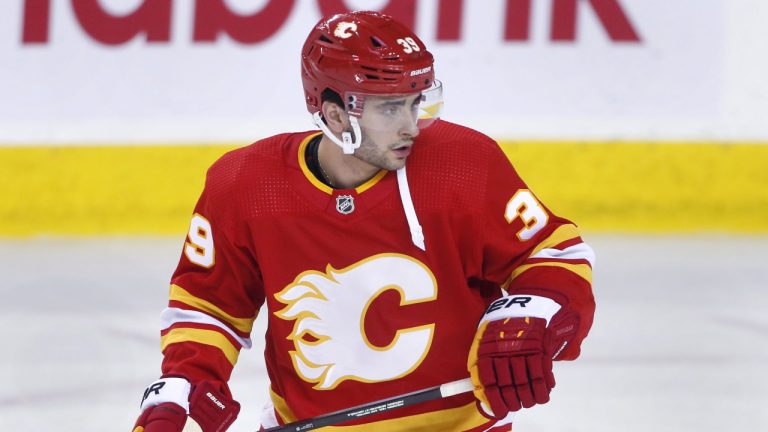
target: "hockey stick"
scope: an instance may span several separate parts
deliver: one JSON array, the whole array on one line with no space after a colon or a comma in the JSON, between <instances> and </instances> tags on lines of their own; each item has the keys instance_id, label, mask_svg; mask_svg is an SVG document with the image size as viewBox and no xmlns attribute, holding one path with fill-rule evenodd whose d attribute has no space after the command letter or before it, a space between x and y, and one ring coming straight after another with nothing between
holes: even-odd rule
<instances>
[{"instance_id":1,"label":"hockey stick","mask_svg":"<svg viewBox=\"0 0 768 432\"><path fill-rule=\"evenodd\" d=\"M308 431L379 413L417 404L424 402L448 397L472 391L473 387L471 379L466 378L433 387L420 390L333 412L316 417L266 429L266 432L285 432Z\"/></svg>"}]
</instances>

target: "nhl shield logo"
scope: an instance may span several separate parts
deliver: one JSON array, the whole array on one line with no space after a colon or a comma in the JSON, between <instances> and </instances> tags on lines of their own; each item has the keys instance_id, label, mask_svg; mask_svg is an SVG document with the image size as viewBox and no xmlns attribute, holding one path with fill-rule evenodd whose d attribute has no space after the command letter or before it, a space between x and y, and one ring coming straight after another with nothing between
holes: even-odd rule
<instances>
[{"instance_id":1,"label":"nhl shield logo","mask_svg":"<svg viewBox=\"0 0 768 432\"><path fill-rule=\"evenodd\" d=\"M355 208L353 196L349 195L340 195L336 197L336 210L340 213L345 215L353 212Z\"/></svg>"}]
</instances>

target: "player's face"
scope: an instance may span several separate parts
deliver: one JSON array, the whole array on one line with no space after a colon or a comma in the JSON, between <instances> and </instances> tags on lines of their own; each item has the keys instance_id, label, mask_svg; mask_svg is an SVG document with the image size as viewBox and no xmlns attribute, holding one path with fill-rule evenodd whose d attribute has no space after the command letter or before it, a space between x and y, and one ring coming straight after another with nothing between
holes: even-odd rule
<instances>
[{"instance_id":1,"label":"player's face","mask_svg":"<svg viewBox=\"0 0 768 432\"><path fill-rule=\"evenodd\" d=\"M355 152L356 157L376 167L388 170L396 170L404 166L407 158L410 154L414 138L420 133L417 125L420 94L385 97L374 97L370 96L366 99L362 117L359 122L362 132L362 144Z\"/></svg>"}]
</instances>

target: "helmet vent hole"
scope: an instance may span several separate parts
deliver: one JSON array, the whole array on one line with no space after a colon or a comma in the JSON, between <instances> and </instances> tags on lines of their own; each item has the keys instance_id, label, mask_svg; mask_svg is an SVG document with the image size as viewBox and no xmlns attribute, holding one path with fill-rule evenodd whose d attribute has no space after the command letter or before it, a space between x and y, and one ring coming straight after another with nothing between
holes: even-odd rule
<instances>
[{"instance_id":1,"label":"helmet vent hole","mask_svg":"<svg viewBox=\"0 0 768 432\"><path fill-rule=\"evenodd\" d=\"M372 45L376 48L380 48L384 46L385 46L385 44L382 40L375 36L371 36L370 38Z\"/></svg>"},{"instance_id":2,"label":"helmet vent hole","mask_svg":"<svg viewBox=\"0 0 768 432\"><path fill-rule=\"evenodd\" d=\"M320 41L325 42L331 44L333 43L333 41L324 35L321 35L319 38Z\"/></svg>"}]
</instances>

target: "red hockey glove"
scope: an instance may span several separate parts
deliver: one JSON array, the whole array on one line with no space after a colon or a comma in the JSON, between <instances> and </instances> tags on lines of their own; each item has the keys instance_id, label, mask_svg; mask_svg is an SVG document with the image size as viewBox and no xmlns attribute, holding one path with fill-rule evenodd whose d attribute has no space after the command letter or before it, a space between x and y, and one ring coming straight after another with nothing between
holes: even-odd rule
<instances>
[{"instance_id":1,"label":"red hockey glove","mask_svg":"<svg viewBox=\"0 0 768 432\"><path fill-rule=\"evenodd\" d=\"M136 422L133 432L182 432L187 418L187 414L184 408L174 403L163 403L156 406L150 407L144 410Z\"/></svg>"},{"instance_id":2,"label":"red hockey glove","mask_svg":"<svg viewBox=\"0 0 768 432\"><path fill-rule=\"evenodd\" d=\"M471 348L468 363L468 367L474 387L474 393L482 408L490 417L499 419L505 417L509 412L548 402L550 393L555 384L552 368L553 349L550 331L547 328L547 323L560 309L560 305L548 298L529 295L517 295L502 298L492 303L481 321Z\"/></svg>"},{"instance_id":3,"label":"red hockey glove","mask_svg":"<svg viewBox=\"0 0 768 432\"><path fill-rule=\"evenodd\" d=\"M212 383L204 381L194 386L190 386L188 382L181 378L165 378L157 381L148 387L144 394L142 405L143 410L134 427L133 432L182 432L187 419L187 414L198 424L203 432L225 432L236 418L240 408L239 404L224 394Z\"/></svg>"},{"instance_id":4,"label":"red hockey glove","mask_svg":"<svg viewBox=\"0 0 768 432\"><path fill-rule=\"evenodd\" d=\"M555 386L551 355L546 348L547 342L546 319L527 317L525 318L510 318L483 323L478 330L472 349L469 364L471 377L475 388L474 392L487 414L495 418L503 418L511 411L516 411L523 407L527 408L548 402L551 389Z\"/></svg>"}]
</instances>

